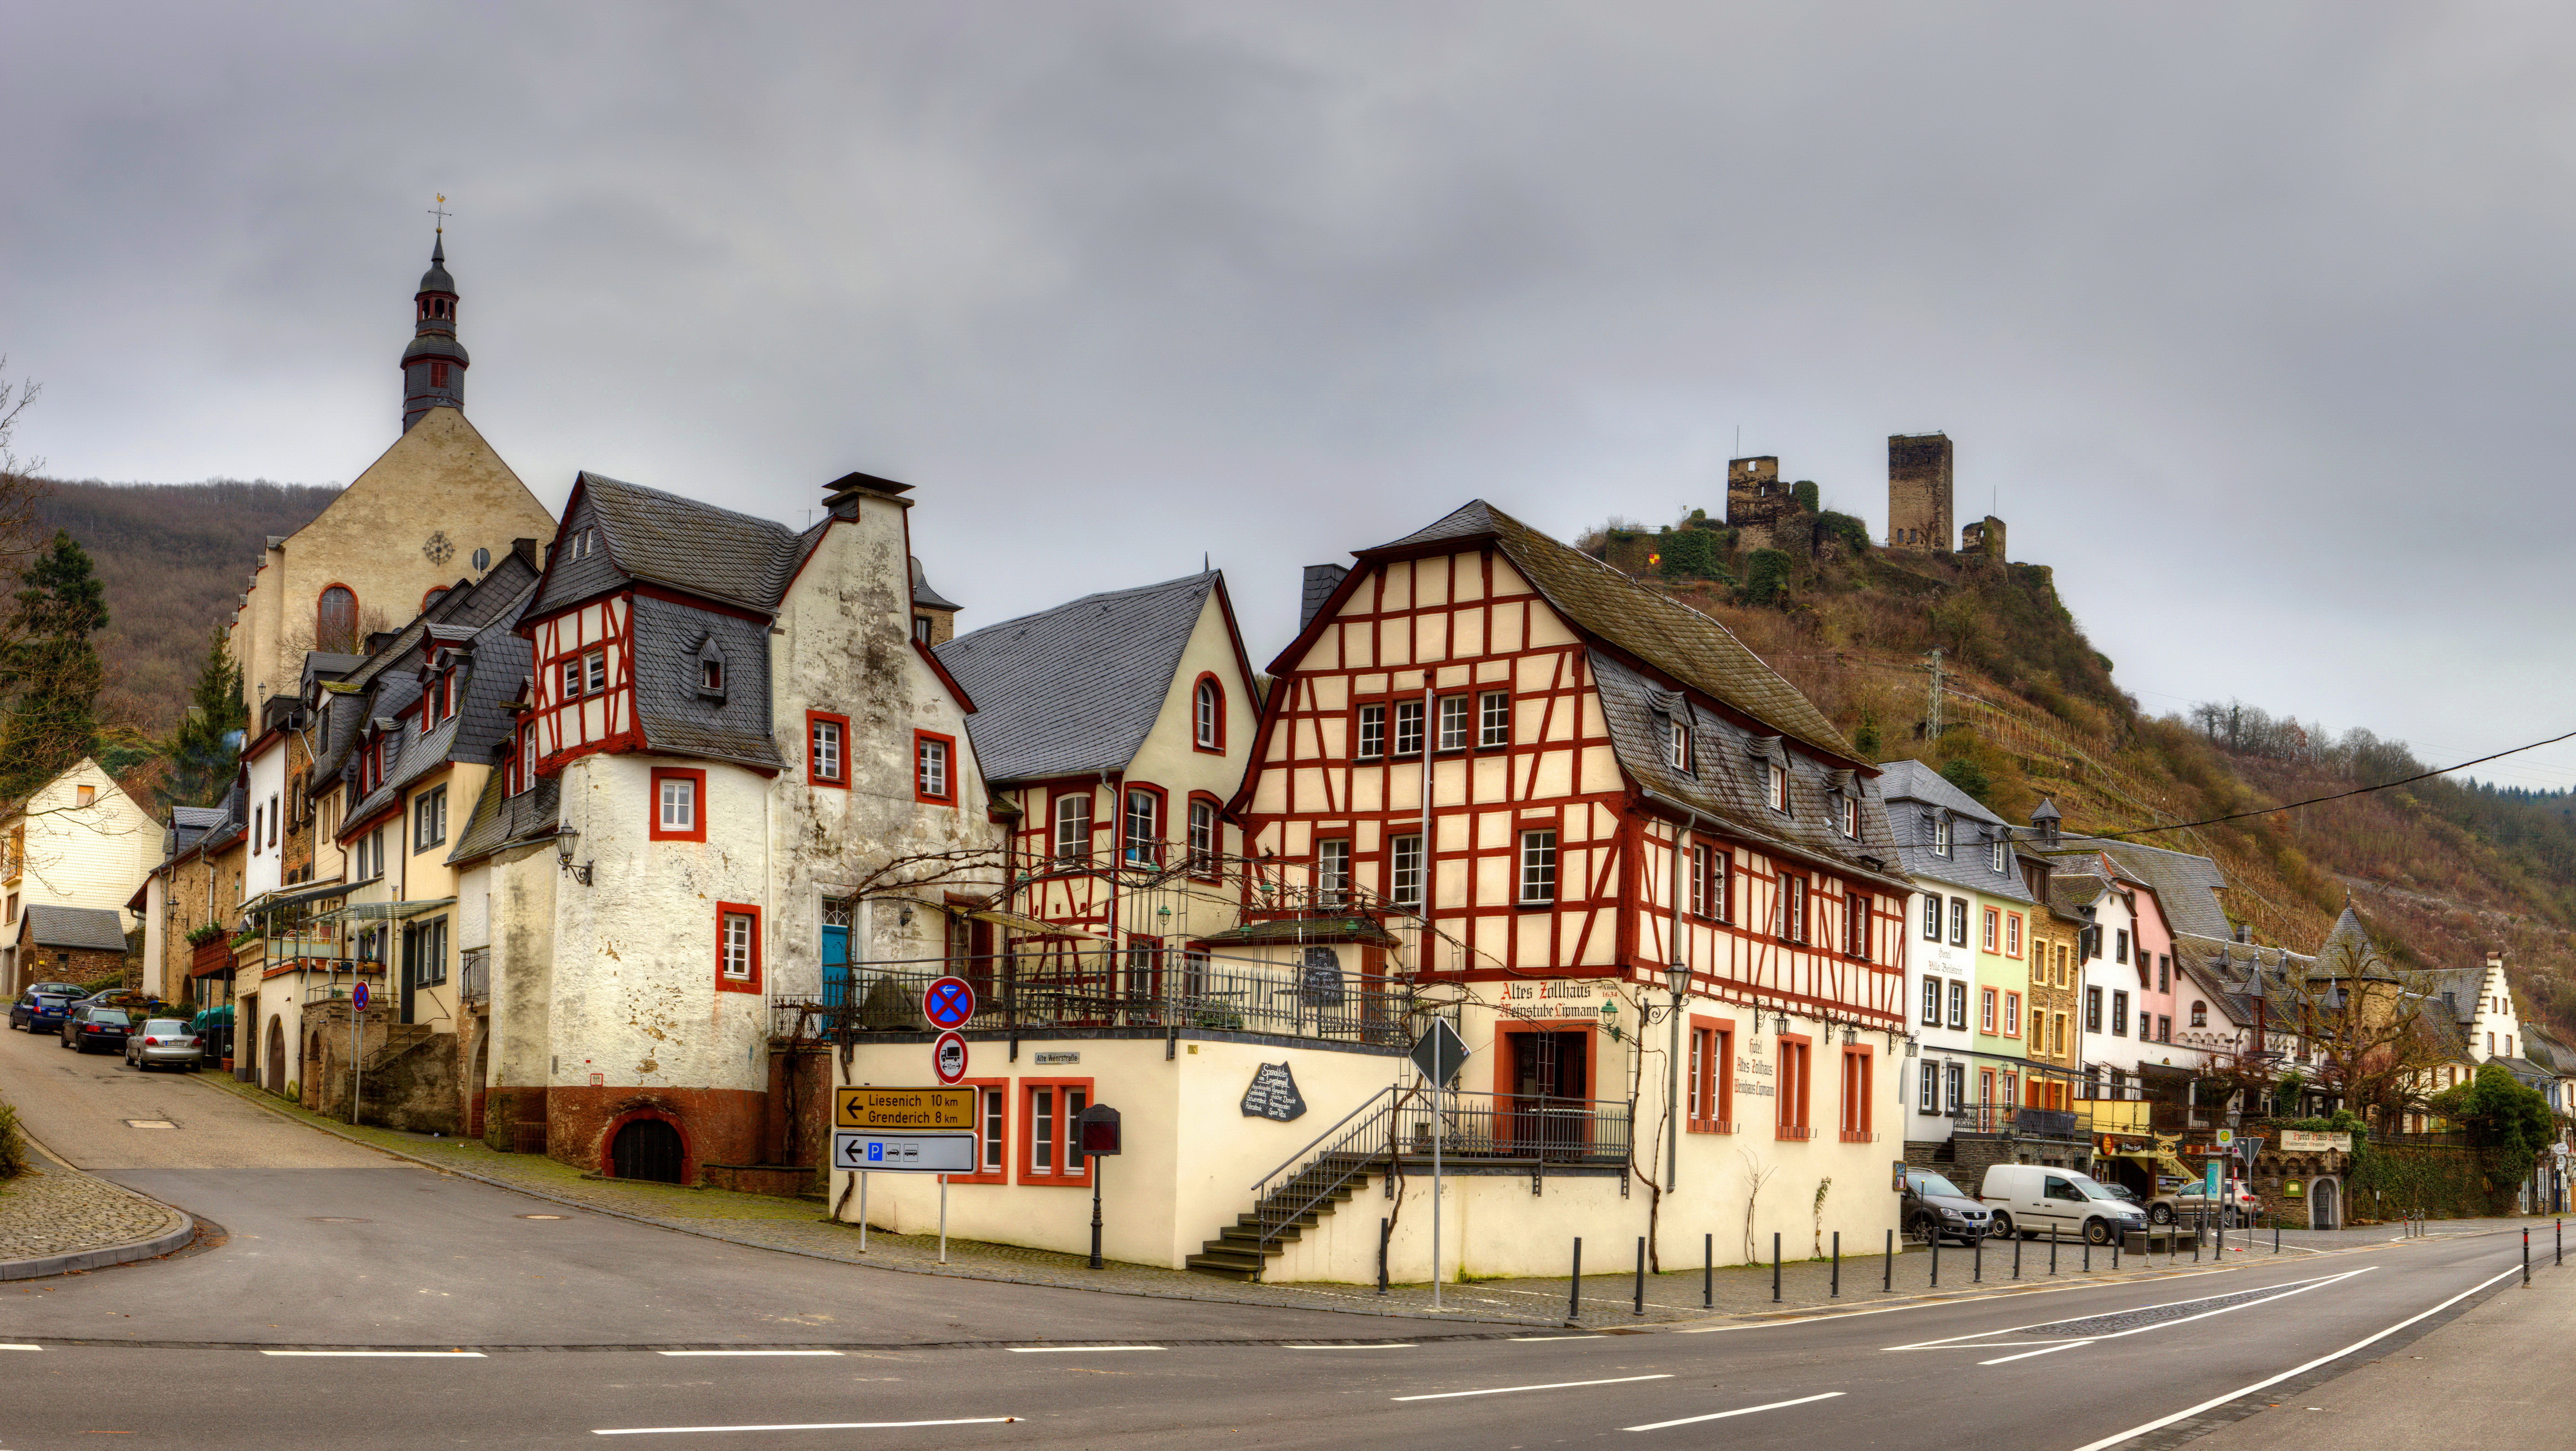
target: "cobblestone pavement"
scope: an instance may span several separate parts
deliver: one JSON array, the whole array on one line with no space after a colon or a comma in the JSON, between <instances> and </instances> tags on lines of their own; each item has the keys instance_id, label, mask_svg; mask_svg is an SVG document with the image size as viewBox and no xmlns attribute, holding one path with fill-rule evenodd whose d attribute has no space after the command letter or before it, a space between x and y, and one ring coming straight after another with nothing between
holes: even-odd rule
<instances>
[{"instance_id":1,"label":"cobblestone pavement","mask_svg":"<svg viewBox=\"0 0 2576 1451\"><path fill-rule=\"evenodd\" d=\"M176 1211L143 1196L63 1164L30 1145L28 1173L0 1183L0 1261L40 1258L133 1243L153 1238L180 1227L185 1218Z\"/></svg>"},{"instance_id":2,"label":"cobblestone pavement","mask_svg":"<svg viewBox=\"0 0 2576 1451\"><path fill-rule=\"evenodd\" d=\"M830 1221L818 1202L593 1177L543 1156L498 1153L476 1140L441 1138L327 1121L250 1086L209 1074L200 1080L326 1130L428 1164L556 1200L736 1243L903 1271L1187 1299L1543 1325L1566 1324L1572 1287L1568 1278L1470 1281L1443 1287L1437 1312L1428 1284L1394 1285L1382 1296L1372 1284L1242 1284L1184 1271L1115 1263L1093 1272L1081 1256L953 1238L942 1266L935 1237L870 1232L864 1253L856 1226ZM1837 1272L1830 1259L1784 1262L1776 1301L1770 1266L1686 1264L1645 1277L1645 1309L1636 1312L1635 1232L1587 1240L1578 1320L1591 1325L1636 1325L1881 1305L1915 1298L1986 1295L2092 1279L2109 1281L2217 1268L2218 1252L2115 1256L2108 1247L2059 1246L2053 1277L2047 1241L2023 1242L2017 1277L2009 1243L1995 1242L1979 1253L1953 1245L1934 1255L1899 1242L1892 1257L1884 1241L1848 1253ZM2402 1231L2382 1225L2338 1232L2282 1231L2280 1254L2293 1257L2387 1242ZM2228 1233L2228 1264L2267 1259L2274 1253L2270 1231ZM2549 1221L2492 1220L2436 1223L2431 1232L2465 1232ZM1714 1240L1718 1254L1741 1254L1740 1231Z\"/></svg>"}]
</instances>

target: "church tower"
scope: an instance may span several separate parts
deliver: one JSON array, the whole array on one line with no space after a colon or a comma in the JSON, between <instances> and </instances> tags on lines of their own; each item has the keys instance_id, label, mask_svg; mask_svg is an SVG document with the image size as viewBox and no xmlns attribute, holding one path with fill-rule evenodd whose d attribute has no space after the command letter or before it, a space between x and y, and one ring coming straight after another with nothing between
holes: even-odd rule
<instances>
[{"instance_id":1,"label":"church tower","mask_svg":"<svg viewBox=\"0 0 2576 1451\"><path fill-rule=\"evenodd\" d=\"M456 337L457 290L443 260L443 225L434 244L430 267L422 278L416 296L416 335L402 356L405 393L402 426L406 433L432 408L445 407L462 410L463 378L470 359Z\"/></svg>"}]
</instances>

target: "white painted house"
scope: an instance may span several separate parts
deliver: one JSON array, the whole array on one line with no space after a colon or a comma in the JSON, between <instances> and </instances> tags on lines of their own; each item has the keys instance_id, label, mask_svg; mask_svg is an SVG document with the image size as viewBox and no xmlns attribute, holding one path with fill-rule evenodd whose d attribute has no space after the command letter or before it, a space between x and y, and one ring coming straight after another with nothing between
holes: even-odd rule
<instances>
[{"instance_id":1,"label":"white painted house","mask_svg":"<svg viewBox=\"0 0 2576 1451\"><path fill-rule=\"evenodd\" d=\"M162 857L163 829L95 760L85 757L0 815L0 942L15 942L26 907L37 905L105 910L121 914ZM13 946L0 946L0 979L13 994L28 982Z\"/></svg>"}]
</instances>

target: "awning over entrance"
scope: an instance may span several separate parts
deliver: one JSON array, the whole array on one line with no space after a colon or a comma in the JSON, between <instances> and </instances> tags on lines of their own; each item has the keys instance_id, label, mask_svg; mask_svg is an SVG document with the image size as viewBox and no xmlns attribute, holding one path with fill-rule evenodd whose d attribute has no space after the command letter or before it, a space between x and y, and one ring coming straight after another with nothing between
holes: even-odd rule
<instances>
[{"instance_id":1,"label":"awning over entrance","mask_svg":"<svg viewBox=\"0 0 2576 1451\"><path fill-rule=\"evenodd\" d=\"M352 903L331 911L317 914L313 920L318 923L353 923L403 920L452 905L458 900L452 896L447 898L384 902Z\"/></svg>"}]
</instances>

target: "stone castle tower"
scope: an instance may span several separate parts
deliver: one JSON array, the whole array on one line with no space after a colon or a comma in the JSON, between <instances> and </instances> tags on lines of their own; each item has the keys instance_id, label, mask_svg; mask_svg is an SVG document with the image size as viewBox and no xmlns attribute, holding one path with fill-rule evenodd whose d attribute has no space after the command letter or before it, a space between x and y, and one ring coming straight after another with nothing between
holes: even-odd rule
<instances>
[{"instance_id":1,"label":"stone castle tower","mask_svg":"<svg viewBox=\"0 0 2576 1451\"><path fill-rule=\"evenodd\" d=\"M1739 547L1745 551L1783 547L1781 523L1796 512L1791 493L1779 480L1779 462L1776 455L1731 459L1728 471L1726 522L1738 531Z\"/></svg>"},{"instance_id":2,"label":"stone castle tower","mask_svg":"<svg viewBox=\"0 0 2576 1451\"><path fill-rule=\"evenodd\" d=\"M1942 432L1922 435L1891 435L1888 440L1889 548L1949 553L1953 547L1953 458L1951 441Z\"/></svg>"},{"instance_id":3,"label":"stone castle tower","mask_svg":"<svg viewBox=\"0 0 2576 1451\"><path fill-rule=\"evenodd\" d=\"M406 433L433 407L462 408L463 377L470 360L456 337L457 290L444 264L442 226L434 242L431 265L421 279L416 296L415 337L404 352L401 364L406 391L401 425Z\"/></svg>"}]
</instances>

